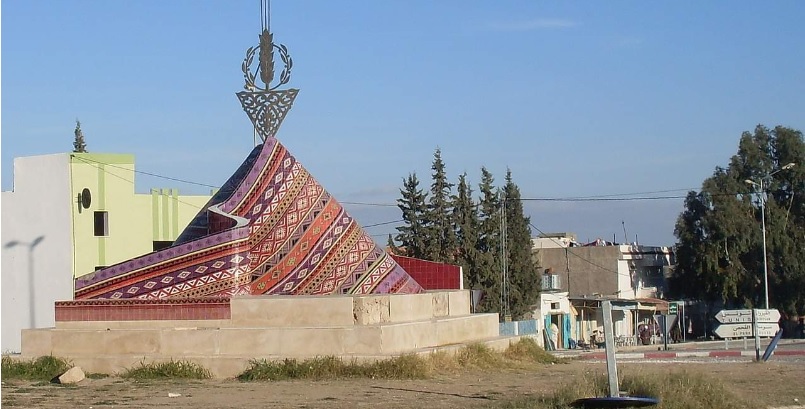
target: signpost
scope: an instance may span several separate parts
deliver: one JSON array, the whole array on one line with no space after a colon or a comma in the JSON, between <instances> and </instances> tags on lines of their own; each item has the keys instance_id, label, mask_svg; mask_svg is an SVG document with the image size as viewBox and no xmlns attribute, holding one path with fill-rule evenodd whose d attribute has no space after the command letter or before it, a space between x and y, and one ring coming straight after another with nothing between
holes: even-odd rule
<instances>
[{"instance_id":1,"label":"signpost","mask_svg":"<svg viewBox=\"0 0 805 409\"><path fill-rule=\"evenodd\" d=\"M752 313L752 309L742 309L740 310L722 310L716 314L715 318L720 324L741 323L751 323ZM773 323L777 323L780 318L780 314L778 310L770 309L756 309L758 322Z\"/></svg>"},{"instance_id":2,"label":"signpost","mask_svg":"<svg viewBox=\"0 0 805 409\"><path fill-rule=\"evenodd\" d=\"M674 315L678 314L678 304L675 302L670 302L669 305L668 314L670 315Z\"/></svg>"},{"instance_id":3,"label":"signpost","mask_svg":"<svg viewBox=\"0 0 805 409\"><path fill-rule=\"evenodd\" d=\"M772 309L743 309L739 310L722 310L716 314L715 318L721 324L715 330L715 334L724 339L748 337L754 336L755 340L755 344L756 360L760 361L760 337L773 337L779 329L778 322L780 318L780 314L778 310Z\"/></svg>"},{"instance_id":4,"label":"signpost","mask_svg":"<svg viewBox=\"0 0 805 409\"><path fill-rule=\"evenodd\" d=\"M752 323L732 323L730 324L723 324L717 327L715 331L715 334L722 338L736 338L751 337L755 334L752 331ZM762 337L773 337L779 328L778 324L764 323L757 323L757 329L758 335Z\"/></svg>"}]
</instances>

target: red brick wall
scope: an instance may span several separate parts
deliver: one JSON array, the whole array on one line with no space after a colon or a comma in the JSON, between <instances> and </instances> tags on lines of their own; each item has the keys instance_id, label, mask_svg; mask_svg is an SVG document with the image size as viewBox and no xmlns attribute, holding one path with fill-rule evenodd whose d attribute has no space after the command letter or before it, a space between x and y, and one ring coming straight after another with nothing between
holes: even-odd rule
<instances>
[{"instance_id":1,"label":"red brick wall","mask_svg":"<svg viewBox=\"0 0 805 409\"><path fill-rule=\"evenodd\" d=\"M452 290L461 288L461 266L439 263L407 257L395 255L391 254L392 258L408 272L410 276L416 280L425 290Z\"/></svg>"},{"instance_id":2,"label":"red brick wall","mask_svg":"<svg viewBox=\"0 0 805 409\"><path fill-rule=\"evenodd\" d=\"M123 299L113 300L82 300L55 302L55 321L59 322L72 321L124 321L147 320L187 320L228 319L232 316L228 298L205 298L168 299L156 300Z\"/></svg>"}]
</instances>

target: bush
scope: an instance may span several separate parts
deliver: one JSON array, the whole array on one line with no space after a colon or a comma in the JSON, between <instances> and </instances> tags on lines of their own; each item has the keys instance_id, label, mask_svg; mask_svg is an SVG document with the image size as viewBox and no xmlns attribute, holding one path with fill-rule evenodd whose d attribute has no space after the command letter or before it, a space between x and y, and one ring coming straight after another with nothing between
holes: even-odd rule
<instances>
[{"instance_id":1,"label":"bush","mask_svg":"<svg viewBox=\"0 0 805 409\"><path fill-rule=\"evenodd\" d=\"M154 362L150 363L140 362L139 366L127 369L120 375L122 378L139 380L172 378L179 379L206 379L211 378L211 374L209 370L200 365L190 361L175 361L171 360L166 362Z\"/></svg>"},{"instance_id":2,"label":"bush","mask_svg":"<svg viewBox=\"0 0 805 409\"><path fill-rule=\"evenodd\" d=\"M353 361L346 363L340 358L331 356L314 358L301 361L294 359L285 359L280 361L256 360L250 361L249 366L237 379L244 381L272 381L292 379L317 379L352 378L414 379L420 379L426 377L430 371L430 367L424 359L414 355L404 355L390 359L372 362L360 363Z\"/></svg>"},{"instance_id":3,"label":"bush","mask_svg":"<svg viewBox=\"0 0 805 409\"><path fill-rule=\"evenodd\" d=\"M41 381L49 381L65 372L72 367L68 360L52 356L43 356L30 360L23 360L15 359L9 356L2 356L2 375L3 379L17 379Z\"/></svg>"},{"instance_id":4,"label":"bush","mask_svg":"<svg viewBox=\"0 0 805 409\"><path fill-rule=\"evenodd\" d=\"M531 338L521 338L518 342L513 344L504 352L504 356L508 359L519 361L524 361L545 364L568 363L567 359L557 357L547 352L537 344L535 340Z\"/></svg>"}]
</instances>

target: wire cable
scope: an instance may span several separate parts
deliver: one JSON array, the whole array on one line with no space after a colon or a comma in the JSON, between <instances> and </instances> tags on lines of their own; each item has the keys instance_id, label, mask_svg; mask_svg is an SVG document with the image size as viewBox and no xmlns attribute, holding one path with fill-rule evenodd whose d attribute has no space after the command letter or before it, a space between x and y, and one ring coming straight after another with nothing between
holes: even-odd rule
<instances>
[{"instance_id":1,"label":"wire cable","mask_svg":"<svg viewBox=\"0 0 805 409\"><path fill-rule=\"evenodd\" d=\"M115 166L110 164L106 164L102 162L94 161L83 158L76 156L72 156L81 161L102 171L107 174L132 184L133 185L135 184L133 180L130 180L111 172L104 168L101 168L100 165L111 166L124 170L129 171L134 171L132 169L128 169L120 166ZM196 209L201 209L202 207L186 202L182 200L177 197L169 196L172 199L178 202Z\"/></svg>"},{"instance_id":2,"label":"wire cable","mask_svg":"<svg viewBox=\"0 0 805 409\"><path fill-rule=\"evenodd\" d=\"M87 158L83 158L79 156L71 155L73 157L82 161L87 162L92 162L94 163L121 169L132 172L178 182L183 183L206 187L217 189L221 186L216 186L177 178L166 176L148 172L130 169L124 167Z\"/></svg>"},{"instance_id":3,"label":"wire cable","mask_svg":"<svg viewBox=\"0 0 805 409\"><path fill-rule=\"evenodd\" d=\"M561 243L556 240L552 237L546 237L561 247L566 249L567 253L572 255L588 263L605 271L626 277L631 277L628 275L620 272L616 270L609 269L609 268L598 264L570 250L573 247L566 247ZM532 223L529 221L529 225L543 235L546 236L548 235Z\"/></svg>"}]
</instances>

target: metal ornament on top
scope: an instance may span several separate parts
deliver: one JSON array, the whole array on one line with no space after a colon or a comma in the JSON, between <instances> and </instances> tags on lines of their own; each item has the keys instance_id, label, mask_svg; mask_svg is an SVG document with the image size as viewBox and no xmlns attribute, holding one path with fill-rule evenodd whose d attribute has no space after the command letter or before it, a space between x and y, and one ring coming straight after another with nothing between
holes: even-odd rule
<instances>
[{"instance_id":1,"label":"metal ornament on top","mask_svg":"<svg viewBox=\"0 0 805 409\"><path fill-rule=\"evenodd\" d=\"M236 93L244 110L253 124L256 131L264 142L268 138L275 137L278 130L284 118L291 107L298 93L299 89L292 89L278 90L277 88L289 82L293 61L285 45L273 43L273 35L269 30L270 6L268 0L261 0L262 31L259 37L259 45L248 49L242 65L246 90ZM283 64L283 68L276 83L272 86L275 78L274 55L276 49ZM251 68L255 56L258 56L258 68L253 72ZM264 86L260 86L257 82L258 75Z\"/></svg>"}]
</instances>

